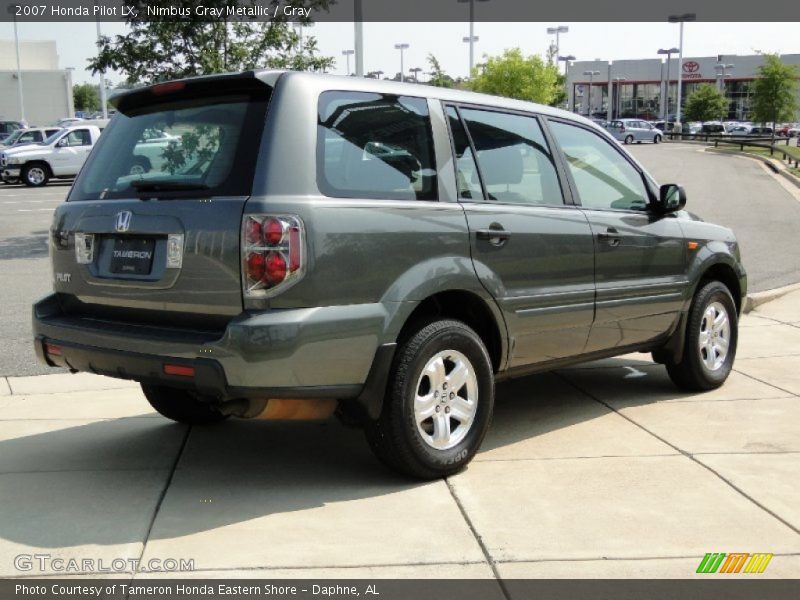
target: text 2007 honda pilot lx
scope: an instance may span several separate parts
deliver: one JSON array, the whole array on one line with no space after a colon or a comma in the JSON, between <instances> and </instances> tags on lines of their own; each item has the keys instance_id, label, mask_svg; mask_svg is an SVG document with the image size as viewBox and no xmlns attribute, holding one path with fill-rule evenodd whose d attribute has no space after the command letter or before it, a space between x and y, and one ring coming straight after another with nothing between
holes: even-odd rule
<instances>
[{"instance_id":1,"label":"text 2007 honda pilot lx","mask_svg":"<svg viewBox=\"0 0 800 600\"><path fill-rule=\"evenodd\" d=\"M174 81L131 91L114 100L118 111L53 219L50 240L55 293L34 305L36 351L47 364L139 381L149 402L164 416L185 423L212 423L230 416L314 417L328 406L349 422L360 424L379 459L396 469L425 479L460 470L477 452L492 417L495 380L633 351L652 352L679 387L700 391L721 385L731 370L737 343L737 320L747 283L733 232L704 222L683 211L685 196L679 185L658 185L605 131L570 113L524 102L426 86L288 72L261 71ZM165 142L144 157L154 131Z\"/></svg>"}]
</instances>

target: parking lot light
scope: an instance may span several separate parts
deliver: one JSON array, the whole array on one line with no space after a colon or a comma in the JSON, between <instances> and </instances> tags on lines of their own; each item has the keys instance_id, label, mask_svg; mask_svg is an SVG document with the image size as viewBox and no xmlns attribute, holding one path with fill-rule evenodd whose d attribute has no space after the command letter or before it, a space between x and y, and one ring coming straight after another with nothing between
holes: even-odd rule
<instances>
[{"instance_id":1,"label":"parking lot light","mask_svg":"<svg viewBox=\"0 0 800 600\"><path fill-rule=\"evenodd\" d=\"M403 82L404 80L404 51L410 47L410 44L406 43L396 43L393 48L400 50L400 81Z\"/></svg>"},{"instance_id":2,"label":"parking lot light","mask_svg":"<svg viewBox=\"0 0 800 600\"><path fill-rule=\"evenodd\" d=\"M676 125L680 126L681 120L682 83L683 57L683 34L685 22L692 22L696 20L696 13L683 13L685 14L672 15L668 17L668 23L679 23L679 46L678 81L677 98L676 121Z\"/></svg>"},{"instance_id":3,"label":"parking lot light","mask_svg":"<svg viewBox=\"0 0 800 600\"><path fill-rule=\"evenodd\" d=\"M669 109L670 74L671 55L679 53L679 49L674 47L667 49L658 49L657 54L667 56L666 88L665 100L662 112L662 117L665 122L667 121Z\"/></svg>"}]
</instances>

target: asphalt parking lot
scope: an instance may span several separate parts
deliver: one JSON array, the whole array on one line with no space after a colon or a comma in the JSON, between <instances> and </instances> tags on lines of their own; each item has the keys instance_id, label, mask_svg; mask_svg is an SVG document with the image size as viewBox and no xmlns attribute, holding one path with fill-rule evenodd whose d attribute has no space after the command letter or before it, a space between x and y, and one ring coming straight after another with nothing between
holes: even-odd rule
<instances>
[{"instance_id":1,"label":"asphalt parking lot","mask_svg":"<svg viewBox=\"0 0 800 600\"><path fill-rule=\"evenodd\" d=\"M800 291L758 308L743 319L735 371L723 388L704 394L680 394L667 378L664 368L638 354L499 384L495 419L481 451L466 471L446 480L422 483L395 476L378 465L359 432L331 420L319 424L232 420L208 428L175 425L151 412L136 385L88 374L0 379L0 576L17 577L59 573L56 563L29 563L31 570L19 571L19 555L112 562L134 560L156 572L167 558L193 560L195 571L181 573L185 577L310 578L709 578L694 574L705 552L773 553L763 577L790 578L800 573L800 355ZM124 566L118 576L140 579L155 575Z\"/></svg>"}]
</instances>

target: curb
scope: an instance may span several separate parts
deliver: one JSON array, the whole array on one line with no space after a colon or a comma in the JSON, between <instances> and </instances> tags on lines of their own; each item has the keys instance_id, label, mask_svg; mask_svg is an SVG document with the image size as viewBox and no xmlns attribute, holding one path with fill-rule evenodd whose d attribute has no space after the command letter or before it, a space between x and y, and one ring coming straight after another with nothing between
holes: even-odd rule
<instances>
[{"instance_id":1,"label":"curb","mask_svg":"<svg viewBox=\"0 0 800 600\"><path fill-rule=\"evenodd\" d=\"M800 291L800 282L782 287L746 295L742 312L745 314L750 312L759 306L774 300L795 291Z\"/></svg>"},{"instance_id":2,"label":"curb","mask_svg":"<svg viewBox=\"0 0 800 600\"><path fill-rule=\"evenodd\" d=\"M782 162L771 158L745 152L737 151L727 151L724 149L709 146L703 151L724 155L735 156L739 156L759 161L766 165L774 174L779 175L790 182L800 189L800 178L789 172L785 167Z\"/></svg>"}]
</instances>

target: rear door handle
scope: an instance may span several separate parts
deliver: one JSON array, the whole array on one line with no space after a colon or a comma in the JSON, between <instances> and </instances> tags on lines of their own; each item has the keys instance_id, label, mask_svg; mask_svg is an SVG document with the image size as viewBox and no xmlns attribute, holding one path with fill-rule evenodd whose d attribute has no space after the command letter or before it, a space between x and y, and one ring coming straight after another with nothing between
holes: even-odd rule
<instances>
[{"instance_id":1,"label":"rear door handle","mask_svg":"<svg viewBox=\"0 0 800 600\"><path fill-rule=\"evenodd\" d=\"M598 239L605 242L612 247L618 247L621 242L621 238L617 229L612 227L608 227L605 233L601 233L597 234Z\"/></svg>"},{"instance_id":2,"label":"rear door handle","mask_svg":"<svg viewBox=\"0 0 800 600\"><path fill-rule=\"evenodd\" d=\"M507 242L511 234L507 231L503 229L501 225L494 223L487 229L476 230L476 238L480 240L484 240L495 246L501 246Z\"/></svg>"}]
</instances>

